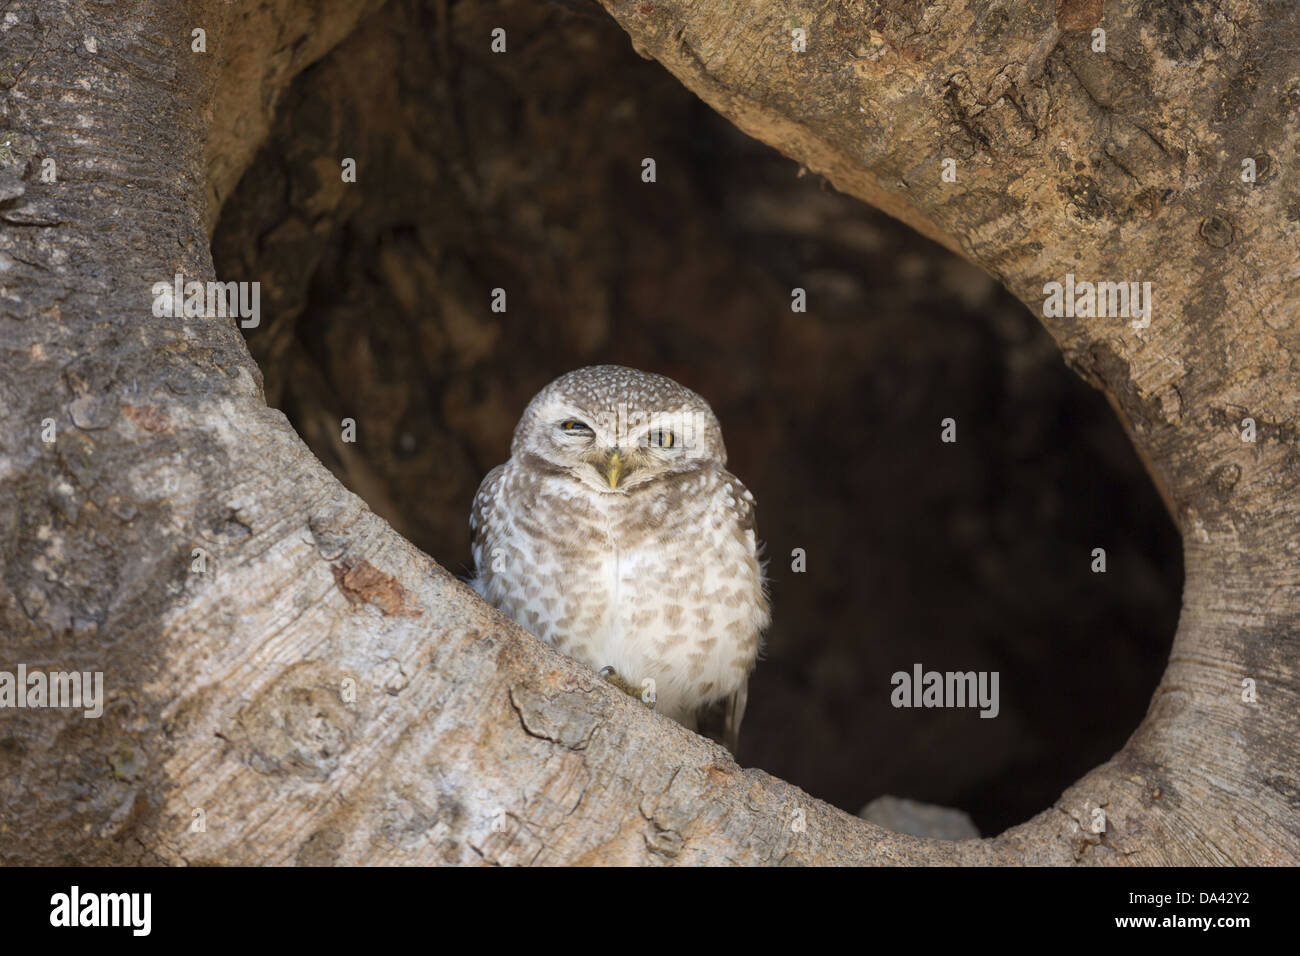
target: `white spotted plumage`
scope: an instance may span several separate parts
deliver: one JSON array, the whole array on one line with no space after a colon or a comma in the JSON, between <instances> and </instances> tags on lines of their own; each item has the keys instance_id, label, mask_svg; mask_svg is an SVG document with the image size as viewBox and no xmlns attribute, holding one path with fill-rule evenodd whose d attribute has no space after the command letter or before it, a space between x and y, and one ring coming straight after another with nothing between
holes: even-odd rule
<instances>
[{"instance_id":1,"label":"white spotted plumage","mask_svg":"<svg viewBox=\"0 0 1300 956\"><path fill-rule=\"evenodd\" d=\"M725 704L723 738L734 749L748 681L769 615L755 531L753 497L725 468L726 454L717 420L703 398L666 378L614 365L579 369L555 381L534 398L517 426L510 460L485 477L475 499L471 525L477 574L473 585L485 599L552 646L598 669L610 665L633 687L652 679L660 711L693 729L700 709ZM580 423L591 433L565 426ZM656 438L674 447L657 447Z\"/></svg>"}]
</instances>

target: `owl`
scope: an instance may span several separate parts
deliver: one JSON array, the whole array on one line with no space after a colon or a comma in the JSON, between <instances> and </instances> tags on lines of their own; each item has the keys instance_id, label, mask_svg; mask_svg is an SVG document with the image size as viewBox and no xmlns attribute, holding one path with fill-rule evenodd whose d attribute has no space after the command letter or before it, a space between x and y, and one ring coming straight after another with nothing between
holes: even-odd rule
<instances>
[{"instance_id":1,"label":"owl","mask_svg":"<svg viewBox=\"0 0 1300 956\"><path fill-rule=\"evenodd\" d=\"M470 522L478 594L549 645L601 672L608 680L689 728L710 733L734 753L747 699L747 685L770 614L756 531L754 497L726 467L727 458L719 423L704 398L664 376L618 366L584 367L555 379L531 400L515 429L509 461L489 472L476 494Z\"/></svg>"}]
</instances>

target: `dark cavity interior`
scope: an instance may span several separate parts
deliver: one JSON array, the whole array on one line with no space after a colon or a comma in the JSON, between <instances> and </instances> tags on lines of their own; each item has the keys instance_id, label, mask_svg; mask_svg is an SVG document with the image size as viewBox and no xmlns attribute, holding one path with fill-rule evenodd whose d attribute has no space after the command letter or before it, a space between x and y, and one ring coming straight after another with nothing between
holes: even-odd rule
<instances>
[{"instance_id":1,"label":"dark cavity interior","mask_svg":"<svg viewBox=\"0 0 1300 956\"><path fill-rule=\"evenodd\" d=\"M733 470L757 496L760 535L766 542L775 618L752 688L739 757L851 812L883 793L964 808L989 835L1047 808L1066 786L1116 751L1140 721L1167 657L1177 618L1182 577L1180 542L1159 498L1103 396L1074 376L1034 317L986 275L732 128L659 67L636 56L622 32L595 7L518 1L452 4L444 32L430 4L397 0L299 78L280 106L275 130L226 206L213 243L218 278L262 281L262 326L247 333L268 393L321 460L397 529L455 573L469 572L468 511L479 480L507 456L512 428L530 396L560 372L607 361L665 373L705 395L721 418ZM927 669L999 671L1001 713L891 707L891 675L920 663ZM358 183L340 182L341 158L357 159ZM940 420L956 419L958 443L940 443ZM493 28L507 29L507 54L489 52ZM340 442L340 419L357 420L357 443ZM808 313L791 312L792 288L807 289ZM489 311L492 289L507 289L508 312ZM1090 571L1095 547L1107 549L1107 573ZM655 158L658 182L641 182L643 158ZM791 572L792 549L805 549L807 572Z\"/></svg>"}]
</instances>

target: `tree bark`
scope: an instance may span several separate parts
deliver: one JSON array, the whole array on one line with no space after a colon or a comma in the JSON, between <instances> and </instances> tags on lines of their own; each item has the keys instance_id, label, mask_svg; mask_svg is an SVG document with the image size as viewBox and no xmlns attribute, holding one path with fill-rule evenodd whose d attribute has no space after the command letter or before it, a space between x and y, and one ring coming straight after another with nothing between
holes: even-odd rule
<instances>
[{"instance_id":1,"label":"tree bark","mask_svg":"<svg viewBox=\"0 0 1300 956\"><path fill-rule=\"evenodd\" d=\"M1032 820L990 840L945 844L886 832L821 803L632 702L504 619L382 521L323 469L261 392L261 377L233 321L152 317L153 283L213 277L207 239L218 209L267 130L278 92L375 4L333 2L321 13L286 0L259 7L130 3L93 24L66 0L10 0L3 13L0 253L3 429L0 433L0 621L5 665L102 671L109 702L99 720L57 710L9 710L0 734L5 863L1295 863L1299 858L1300 450L1298 444L1300 195L1284 168L1300 156L1300 9L1259 0L1114 4L1077 0L993 8L981 3L603 2L634 43L735 124L990 271L1038 315L1050 280L1151 281L1156 309L1147 329L1120 319L1043 319L1071 366L1107 393L1181 526L1187 562L1183 612L1168 669L1146 718L1125 747ZM193 29L206 29L208 54L191 52ZM1107 52L1092 52L1095 26L1105 28ZM957 182L942 181L944 158L956 159ZM45 158L56 160L58 182L41 180ZM807 52L792 50L793 29L807 31ZM1242 182L1243 159L1255 160L1256 182ZM205 572L191 571L196 547L208 554ZM1255 420L1256 440L1242 441L1242 419Z\"/></svg>"}]
</instances>

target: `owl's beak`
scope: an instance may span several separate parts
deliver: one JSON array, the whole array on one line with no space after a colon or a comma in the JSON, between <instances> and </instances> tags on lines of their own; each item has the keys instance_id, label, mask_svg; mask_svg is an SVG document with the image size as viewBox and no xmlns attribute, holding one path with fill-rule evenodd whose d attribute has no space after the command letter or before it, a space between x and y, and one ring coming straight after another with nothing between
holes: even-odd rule
<instances>
[{"instance_id":1,"label":"owl's beak","mask_svg":"<svg viewBox=\"0 0 1300 956\"><path fill-rule=\"evenodd\" d=\"M611 490L616 490L622 470L623 463L619 453L616 449L615 451L611 452L605 464L603 474L607 481Z\"/></svg>"}]
</instances>

